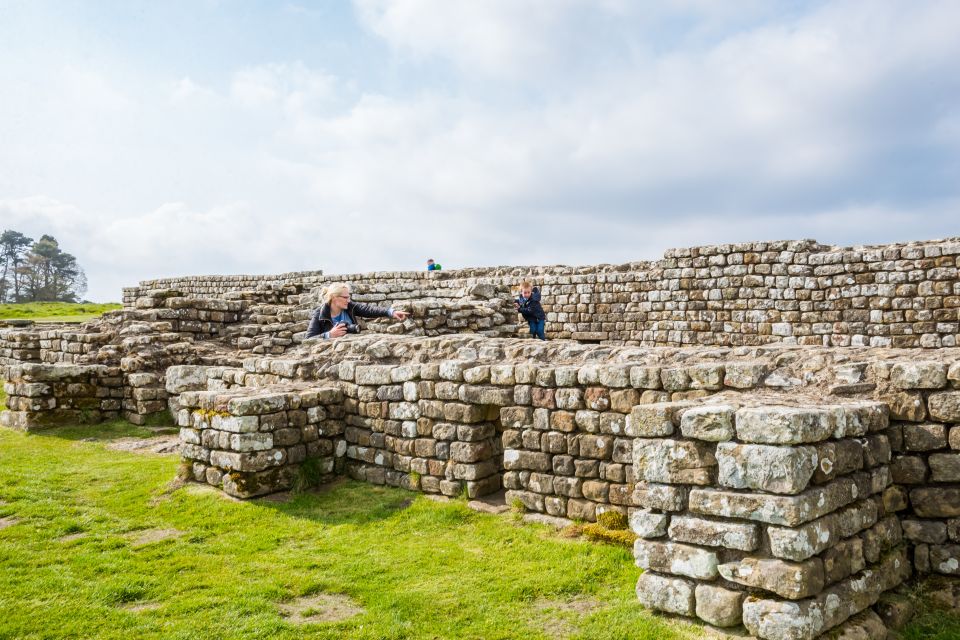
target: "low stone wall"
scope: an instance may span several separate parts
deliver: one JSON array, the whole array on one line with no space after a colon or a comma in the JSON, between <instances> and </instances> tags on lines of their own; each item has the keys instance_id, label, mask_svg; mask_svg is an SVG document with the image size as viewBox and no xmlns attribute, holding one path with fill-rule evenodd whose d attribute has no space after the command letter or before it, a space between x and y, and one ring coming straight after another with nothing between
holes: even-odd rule
<instances>
[{"instance_id":1,"label":"low stone wall","mask_svg":"<svg viewBox=\"0 0 960 640\"><path fill-rule=\"evenodd\" d=\"M119 417L123 395L123 379L119 368L96 365L77 366L73 365L22 364L0 367L0 377L6 380L4 388L8 396L6 404L9 410L0 413L0 425L24 431L34 431L62 424L88 424Z\"/></svg>"},{"instance_id":2,"label":"low stone wall","mask_svg":"<svg viewBox=\"0 0 960 640\"><path fill-rule=\"evenodd\" d=\"M221 487L229 495L246 498L290 488L302 468L308 461L316 475L309 480L314 482L335 472L337 455L342 457L344 452L341 391L335 388L319 388L299 389L287 387L258 392L247 389L208 392L188 391L179 394L177 422L180 427L181 449L184 459L189 462L193 480Z\"/></svg>"},{"instance_id":3,"label":"low stone wall","mask_svg":"<svg viewBox=\"0 0 960 640\"><path fill-rule=\"evenodd\" d=\"M307 283L319 280L323 272L318 270L285 273L276 275L222 275L174 277L142 281L135 287L123 288L123 306L132 308L137 298L148 296L153 290L177 290L185 295L201 297L221 297L231 292L261 289L279 288L289 283Z\"/></svg>"}]
</instances>

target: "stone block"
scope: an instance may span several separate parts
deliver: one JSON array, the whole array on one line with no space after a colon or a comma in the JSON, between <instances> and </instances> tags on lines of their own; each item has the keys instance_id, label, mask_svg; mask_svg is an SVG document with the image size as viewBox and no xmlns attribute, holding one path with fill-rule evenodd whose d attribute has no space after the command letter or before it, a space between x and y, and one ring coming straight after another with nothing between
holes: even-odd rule
<instances>
[{"instance_id":1,"label":"stone block","mask_svg":"<svg viewBox=\"0 0 960 640\"><path fill-rule=\"evenodd\" d=\"M960 453L937 453L929 455L928 463L931 473L931 481L936 482L960 482Z\"/></svg>"},{"instance_id":2,"label":"stone block","mask_svg":"<svg viewBox=\"0 0 960 640\"><path fill-rule=\"evenodd\" d=\"M817 449L809 446L785 447L762 445L729 443L725 442L717 445L716 458L719 467L718 474L718 483L724 486L739 489L753 489L785 494L795 494L804 490L808 485L817 465Z\"/></svg>"},{"instance_id":3,"label":"stone block","mask_svg":"<svg viewBox=\"0 0 960 640\"><path fill-rule=\"evenodd\" d=\"M660 367L644 366L633 366L630 371L630 385L638 389L656 390L661 388L660 371Z\"/></svg>"},{"instance_id":4,"label":"stone block","mask_svg":"<svg viewBox=\"0 0 960 640\"><path fill-rule=\"evenodd\" d=\"M918 487L910 490L910 502L914 513L921 518L953 518L960 517L960 487Z\"/></svg>"},{"instance_id":5,"label":"stone block","mask_svg":"<svg viewBox=\"0 0 960 640\"><path fill-rule=\"evenodd\" d=\"M686 579L659 575L645 571L639 576L636 588L637 597L641 605L649 609L686 616L695 616L695 583Z\"/></svg>"},{"instance_id":6,"label":"stone block","mask_svg":"<svg viewBox=\"0 0 960 640\"><path fill-rule=\"evenodd\" d=\"M758 387L762 384L764 378L769 371L769 365L766 363L748 362L731 362L726 364L724 378L724 385L728 387L739 389L746 389Z\"/></svg>"},{"instance_id":7,"label":"stone block","mask_svg":"<svg viewBox=\"0 0 960 640\"><path fill-rule=\"evenodd\" d=\"M897 388L906 390L917 389L939 389L947 386L947 366L939 362L898 362L891 367L890 374L891 383Z\"/></svg>"},{"instance_id":8,"label":"stone block","mask_svg":"<svg viewBox=\"0 0 960 640\"><path fill-rule=\"evenodd\" d=\"M668 514L655 513L648 510L640 509L635 509L630 512L629 518L630 528L639 538L649 539L664 537L667 533L670 517Z\"/></svg>"},{"instance_id":9,"label":"stone block","mask_svg":"<svg viewBox=\"0 0 960 640\"><path fill-rule=\"evenodd\" d=\"M634 441L634 451L633 464L638 478L651 482L678 484L708 485L712 483L717 462L709 446L700 442L665 439L651 439L639 438Z\"/></svg>"},{"instance_id":10,"label":"stone block","mask_svg":"<svg viewBox=\"0 0 960 640\"><path fill-rule=\"evenodd\" d=\"M739 522L706 519L692 516L675 516L670 520L669 531L669 536L671 540L705 546L721 547L745 551L753 551L759 547L760 542L758 525Z\"/></svg>"},{"instance_id":11,"label":"stone block","mask_svg":"<svg viewBox=\"0 0 960 640\"><path fill-rule=\"evenodd\" d=\"M638 506L651 509L674 512L687 510L689 488L682 486L641 482L636 484L632 496L632 501Z\"/></svg>"},{"instance_id":12,"label":"stone block","mask_svg":"<svg viewBox=\"0 0 960 640\"><path fill-rule=\"evenodd\" d=\"M742 620L741 609L746 593L717 585L705 584L698 584L695 588L696 613L697 617L712 625L719 627L730 627L739 625Z\"/></svg>"},{"instance_id":13,"label":"stone block","mask_svg":"<svg viewBox=\"0 0 960 640\"><path fill-rule=\"evenodd\" d=\"M356 365L354 373L354 379L357 384L362 385L388 385L393 382L391 374L392 365Z\"/></svg>"},{"instance_id":14,"label":"stone block","mask_svg":"<svg viewBox=\"0 0 960 640\"><path fill-rule=\"evenodd\" d=\"M863 542L860 537L854 536L838 543L827 549L821 556L823 562L825 583L829 585L839 581L862 570L866 565L863 550Z\"/></svg>"},{"instance_id":15,"label":"stone block","mask_svg":"<svg viewBox=\"0 0 960 640\"><path fill-rule=\"evenodd\" d=\"M735 435L734 420L735 407L728 405L714 405L709 406L689 408L683 411L680 420L681 433L686 437L714 442L724 442L732 439Z\"/></svg>"},{"instance_id":16,"label":"stone block","mask_svg":"<svg viewBox=\"0 0 960 640\"><path fill-rule=\"evenodd\" d=\"M928 408L930 417L933 419L951 423L956 423L960 422L960 391L948 391L931 394L928 399Z\"/></svg>"},{"instance_id":17,"label":"stone block","mask_svg":"<svg viewBox=\"0 0 960 640\"><path fill-rule=\"evenodd\" d=\"M835 423L834 415L828 410L819 408L805 408L774 406L739 408L735 418L737 437L744 442L766 444L797 444L818 442L830 438L833 432Z\"/></svg>"},{"instance_id":18,"label":"stone block","mask_svg":"<svg viewBox=\"0 0 960 640\"><path fill-rule=\"evenodd\" d=\"M727 580L750 587L762 589L791 600L796 600L819 594L824 586L824 576L823 563L818 557L801 562L791 562L779 559L747 557L735 562L722 563L718 567L719 574Z\"/></svg>"},{"instance_id":19,"label":"stone block","mask_svg":"<svg viewBox=\"0 0 960 640\"><path fill-rule=\"evenodd\" d=\"M531 470L545 472L549 471L551 467L550 457L547 453L508 449L503 452L503 464L505 470Z\"/></svg>"},{"instance_id":20,"label":"stone block","mask_svg":"<svg viewBox=\"0 0 960 640\"><path fill-rule=\"evenodd\" d=\"M167 368L165 374L165 387L168 393L175 394L179 394L185 391L202 391L207 389L207 366L183 365L178 365Z\"/></svg>"},{"instance_id":21,"label":"stone block","mask_svg":"<svg viewBox=\"0 0 960 640\"><path fill-rule=\"evenodd\" d=\"M904 445L907 451L929 451L947 448L947 429L945 425L936 423L923 423L919 424L905 423L903 429Z\"/></svg>"},{"instance_id":22,"label":"stone block","mask_svg":"<svg viewBox=\"0 0 960 640\"><path fill-rule=\"evenodd\" d=\"M714 580L718 575L718 559L715 552L695 546L672 542L664 542L640 538L634 542L634 555L637 566L647 570L684 576L702 580Z\"/></svg>"},{"instance_id":23,"label":"stone block","mask_svg":"<svg viewBox=\"0 0 960 640\"><path fill-rule=\"evenodd\" d=\"M909 540L916 543L939 544L945 543L948 537L947 532L947 524L943 522L934 520L921 520L905 518L901 520L901 525L904 537Z\"/></svg>"},{"instance_id":24,"label":"stone block","mask_svg":"<svg viewBox=\"0 0 960 640\"><path fill-rule=\"evenodd\" d=\"M929 560L931 570L937 573L954 576L960 576L960 545L954 544L946 544L942 545L931 545L929 549Z\"/></svg>"},{"instance_id":25,"label":"stone block","mask_svg":"<svg viewBox=\"0 0 960 640\"><path fill-rule=\"evenodd\" d=\"M718 390L723 387L725 370L723 365L717 364L699 364L688 367L686 371L690 380L689 385L691 389L700 390Z\"/></svg>"},{"instance_id":26,"label":"stone block","mask_svg":"<svg viewBox=\"0 0 960 640\"><path fill-rule=\"evenodd\" d=\"M854 501L859 493L855 482L848 478L840 478L824 486L810 489L800 494L787 496L782 495L748 494L709 488L695 488L690 491L689 506L691 511L705 515L738 518L794 527L827 514Z\"/></svg>"}]
</instances>

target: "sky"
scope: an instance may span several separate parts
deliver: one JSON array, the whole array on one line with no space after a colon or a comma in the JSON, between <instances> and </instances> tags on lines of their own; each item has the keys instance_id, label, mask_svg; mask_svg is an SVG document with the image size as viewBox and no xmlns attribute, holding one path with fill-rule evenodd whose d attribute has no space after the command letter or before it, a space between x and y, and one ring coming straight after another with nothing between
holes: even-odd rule
<instances>
[{"instance_id":1,"label":"sky","mask_svg":"<svg viewBox=\"0 0 960 640\"><path fill-rule=\"evenodd\" d=\"M144 1L0 0L0 228L54 236L86 269L91 301L119 301L122 289L144 279L193 274L268 273L321 269L327 274L422 269L428 257L451 268L492 265L618 263L659 258L666 248L744 241L808 238L843 246L960 236L960 2L927 0L772 1L768 0L564 0Z\"/></svg>"}]
</instances>

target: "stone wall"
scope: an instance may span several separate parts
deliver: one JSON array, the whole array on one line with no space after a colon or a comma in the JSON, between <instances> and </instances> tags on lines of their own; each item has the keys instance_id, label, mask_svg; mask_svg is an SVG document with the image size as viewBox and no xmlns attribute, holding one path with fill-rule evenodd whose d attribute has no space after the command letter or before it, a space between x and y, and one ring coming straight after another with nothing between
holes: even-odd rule
<instances>
[{"instance_id":1,"label":"stone wall","mask_svg":"<svg viewBox=\"0 0 960 640\"><path fill-rule=\"evenodd\" d=\"M276 288L281 287L289 283L310 283L318 280L322 275L322 271L303 271L271 275L231 275L185 276L149 280L140 282L138 286L124 288L122 298L125 307L132 308L137 298L147 296L154 290L177 290L186 295L202 297L221 297L229 292Z\"/></svg>"},{"instance_id":2,"label":"stone wall","mask_svg":"<svg viewBox=\"0 0 960 640\"><path fill-rule=\"evenodd\" d=\"M5 380L4 389L8 396L6 403L8 410L0 413L0 425L24 431L38 429L61 424L89 424L119 417L124 394L123 379L119 368L96 365L63 365L23 364L0 367L0 376Z\"/></svg>"},{"instance_id":3,"label":"stone wall","mask_svg":"<svg viewBox=\"0 0 960 640\"><path fill-rule=\"evenodd\" d=\"M434 272L381 272L324 276L288 274L261 277L257 282L317 288L335 280L352 282L360 300L398 303L408 299L457 297L460 290L478 283L514 288L525 277L542 286L549 337L640 345L757 345L777 342L840 346L859 345L932 348L955 345L960 326L959 238L865 247L831 247L810 240L732 244L668 250L659 261L582 267L497 267ZM124 301L129 302L152 287L188 282L190 295L201 295L225 287L217 278L145 282Z\"/></svg>"}]
</instances>

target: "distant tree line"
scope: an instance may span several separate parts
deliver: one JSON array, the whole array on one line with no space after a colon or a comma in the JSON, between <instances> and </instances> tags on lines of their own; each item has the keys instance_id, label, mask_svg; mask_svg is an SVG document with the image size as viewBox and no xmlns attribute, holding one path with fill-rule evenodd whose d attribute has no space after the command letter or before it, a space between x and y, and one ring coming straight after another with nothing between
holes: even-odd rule
<instances>
[{"instance_id":1,"label":"distant tree line","mask_svg":"<svg viewBox=\"0 0 960 640\"><path fill-rule=\"evenodd\" d=\"M5 230L0 237L0 303L37 302L78 302L87 289L86 275L74 256L61 250L56 239L48 234L36 241L17 231Z\"/></svg>"}]
</instances>

